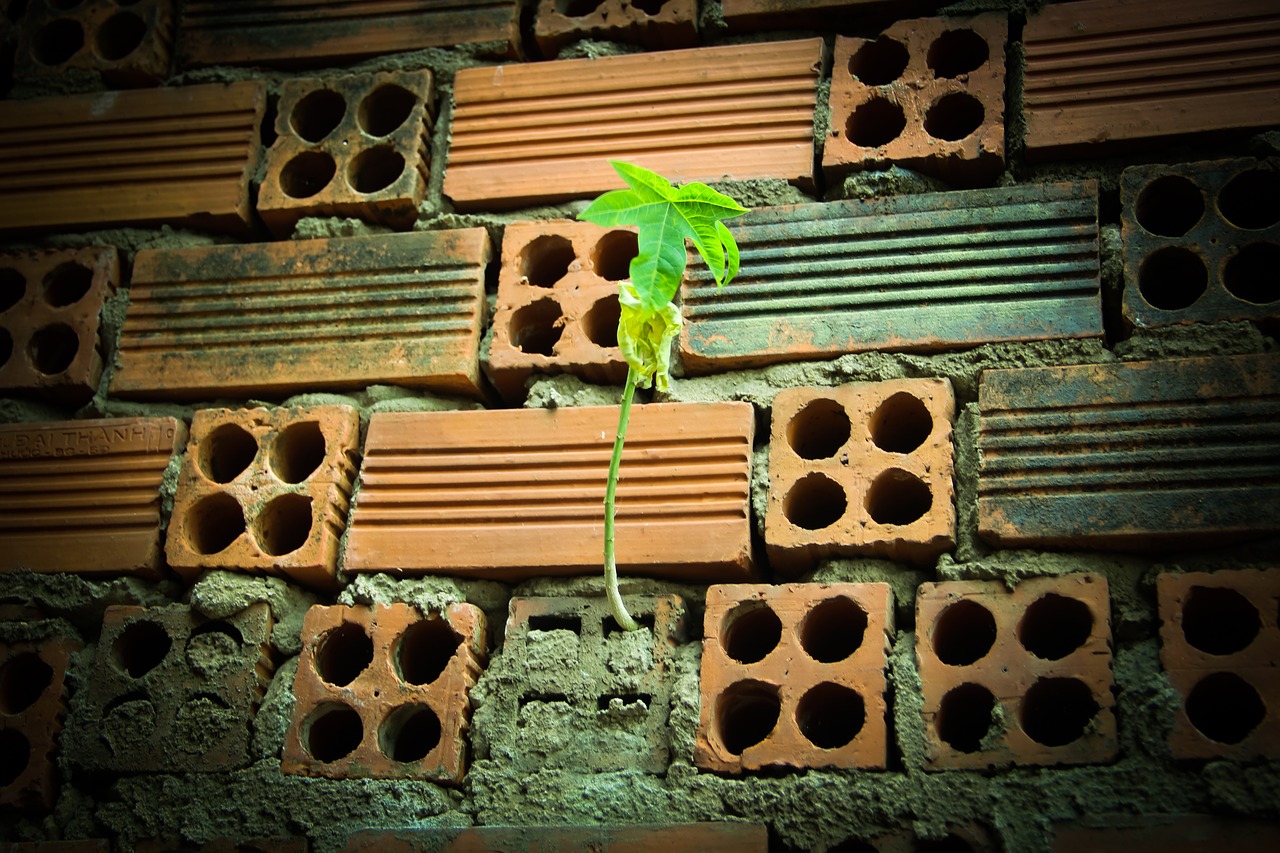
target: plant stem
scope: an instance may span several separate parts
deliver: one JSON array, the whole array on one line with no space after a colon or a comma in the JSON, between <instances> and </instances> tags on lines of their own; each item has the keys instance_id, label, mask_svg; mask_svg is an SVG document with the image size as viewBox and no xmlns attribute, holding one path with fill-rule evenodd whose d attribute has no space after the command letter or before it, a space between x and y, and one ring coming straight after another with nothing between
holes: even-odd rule
<instances>
[{"instance_id":1,"label":"plant stem","mask_svg":"<svg viewBox=\"0 0 1280 853\"><path fill-rule=\"evenodd\" d=\"M636 631L639 625L627 612L619 590L615 551L615 496L626 432L628 427L631 404L636 391L637 375L629 366L623 397L621 401L619 421L612 454L606 487L604 533L604 569L607 592L615 620L624 631Z\"/></svg>"}]
</instances>

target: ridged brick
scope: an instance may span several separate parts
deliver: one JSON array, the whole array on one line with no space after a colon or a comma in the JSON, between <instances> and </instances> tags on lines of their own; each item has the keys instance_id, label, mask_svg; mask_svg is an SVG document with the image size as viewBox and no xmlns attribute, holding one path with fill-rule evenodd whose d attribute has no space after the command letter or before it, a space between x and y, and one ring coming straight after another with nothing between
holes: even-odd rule
<instances>
[{"instance_id":1,"label":"ridged brick","mask_svg":"<svg viewBox=\"0 0 1280 853\"><path fill-rule=\"evenodd\" d=\"M608 229L588 223L554 221L513 223L504 227L497 302L486 372L505 399L518 402L524 398L526 380L536 373L572 373L599 384L622 384L628 370L616 340L619 320L618 281L629 278L629 262L639 252L634 229Z\"/></svg>"},{"instance_id":2,"label":"ridged brick","mask_svg":"<svg viewBox=\"0 0 1280 853\"><path fill-rule=\"evenodd\" d=\"M486 827L366 830L353 834L343 853L416 853L427 849L441 853L526 853L537 850L574 851L608 851L612 853L668 853L672 850L687 850L702 853L764 853L767 849L767 831L765 826L737 822L634 826L576 826Z\"/></svg>"},{"instance_id":3,"label":"ridged brick","mask_svg":"<svg viewBox=\"0 0 1280 853\"><path fill-rule=\"evenodd\" d=\"M792 388L778 393L773 403L765 539L771 566L789 575L814 566L819 559L839 554L871 554L918 562L928 561L954 546L956 517L954 492L952 426L955 406L952 388L947 379L907 379L824 388Z\"/></svg>"},{"instance_id":4,"label":"ridged brick","mask_svg":"<svg viewBox=\"0 0 1280 853\"><path fill-rule=\"evenodd\" d=\"M719 585L707 589L701 680L701 719L693 757L702 769L733 773L770 767L884 769L888 756L888 732L886 720L887 654L893 629L891 594L887 583Z\"/></svg>"},{"instance_id":5,"label":"ridged brick","mask_svg":"<svg viewBox=\"0 0 1280 853\"><path fill-rule=\"evenodd\" d=\"M1102 336L1096 184L1084 183L1036 185L766 208L748 214L730 223L741 252L741 274L719 292L707 268L698 258L691 263L682 289L686 323L679 346L687 370L695 373L876 350L940 350L966 348L989 342Z\"/></svg>"},{"instance_id":6,"label":"ridged brick","mask_svg":"<svg viewBox=\"0 0 1280 853\"><path fill-rule=\"evenodd\" d=\"M73 71L97 71L108 84L119 87L156 85L168 78L175 19L173 0L137 0L128 4L109 0L88 0L80 3L33 2L27 5L26 15L21 19L15 65L15 77L33 82Z\"/></svg>"},{"instance_id":7,"label":"ridged brick","mask_svg":"<svg viewBox=\"0 0 1280 853\"><path fill-rule=\"evenodd\" d=\"M830 127L823 147L822 164L829 181L854 170L900 165L962 185L984 185L1001 172L1004 164L1004 133L1005 45L1009 23L1005 14L988 14L971 18L902 20L889 26L875 39L836 37L830 99Z\"/></svg>"},{"instance_id":8,"label":"ridged brick","mask_svg":"<svg viewBox=\"0 0 1280 853\"><path fill-rule=\"evenodd\" d=\"M488 648L484 613L470 603L451 604L443 612L425 617L410 605L399 603L385 606L314 606L306 614L302 635L303 648L293 688L296 698L293 719L286 736L281 766L284 773L337 778L425 778L455 783L465 774L467 751L465 736L471 720L470 692L483 668Z\"/></svg>"},{"instance_id":9,"label":"ridged brick","mask_svg":"<svg viewBox=\"0 0 1280 853\"><path fill-rule=\"evenodd\" d=\"M79 641L66 637L54 637L38 642L0 643L0 805L25 810L48 810L53 807L58 788L56 753L66 711L67 689L66 676L71 654L81 648Z\"/></svg>"},{"instance_id":10,"label":"ridged brick","mask_svg":"<svg viewBox=\"0 0 1280 853\"><path fill-rule=\"evenodd\" d=\"M269 409L202 409L192 417L191 440L180 471L165 548L169 566L191 581L204 570L216 568L280 576L312 588L336 588L339 541L344 529L359 455L359 416L354 408L343 405L328 405L305 408Z\"/></svg>"},{"instance_id":11,"label":"ridged brick","mask_svg":"<svg viewBox=\"0 0 1280 853\"><path fill-rule=\"evenodd\" d=\"M1077 853L1082 850L1094 853L1188 853L1217 849L1227 849L1241 853L1270 853L1280 846L1280 824L1273 820L1222 815L1152 814L1113 814L1082 817L1079 824L1054 824L1052 852L1057 853Z\"/></svg>"},{"instance_id":12,"label":"ridged brick","mask_svg":"<svg viewBox=\"0 0 1280 853\"><path fill-rule=\"evenodd\" d=\"M435 91L430 70L287 80L282 85L275 127L277 137L266 154L266 170L257 201L258 214L276 235L287 236L303 216L350 216L403 229L411 226L418 216L418 206L426 192L430 166L429 137L434 123Z\"/></svg>"},{"instance_id":13,"label":"ridged brick","mask_svg":"<svg viewBox=\"0 0 1280 853\"><path fill-rule=\"evenodd\" d=\"M1280 758L1280 720L1272 710L1280 705L1280 629L1277 625L1277 602L1280 598L1280 569L1159 574L1156 582L1161 626L1161 663L1182 700L1168 743L1176 758L1252 760L1257 757Z\"/></svg>"},{"instance_id":14,"label":"ridged brick","mask_svg":"<svg viewBox=\"0 0 1280 853\"><path fill-rule=\"evenodd\" d=\"M483 228L235 246L139 251L130 283L130 304L119 343L120 365L111 382L111 393L128 398L209 399L224 396L283 396L291 393L392 383L475 397L482 396L478 352L485 312L484 278L490 243Z\"/></svg>"},{"instance_id":15,"label":"ridged brick","mask_svg":"<svg viewBox=\"0 0 1280 853\"><path fill-rule=\"evenodd\" d=\"M603 545L604 494L618 417L618 407L585 407L548 410L496 410L465 412L375 413L370 420L358 497L352 515L343 562L345 570L453 574L509 580L552 574L598 573ZM749 483L753 427L752 406L741 403L637 405L632 410L617 490L616 541L619 572L706 581L751 579Z\"/></svg>"},{"instance_id":16,"label":"ridged brick","mask_svg":"<svg viewBox=\"0 0 1280 853\"><path fill-rule=\"evenodd\" d=\"M547 201L586 197L623 185L608 159L623 159L655 171L673 181L774 178L810 184L813 170L813 122L823 47L821 39L752 44L750 51L735 45L460 70L455 78L455 108L444 192L460 209L516 207Z\"/></svg>"},{"instance_id":17,"label":"ridged brick","mask_svg":"<svg viewBox=\"0 0 1280 853\"><path fill-rule=\"evenodd\" d=\"M721 0L722 16L731 31L756 31L770 29L804 29L831 30L834 21L844 22L856 19L860 25L868 20L899 19L905 15L931 11L944 4L943 0Z\"/></svg>"},{"instance_id":18,"label":"ridged brick","mask_svg":"<svg viewBox=\"0 0 1280 853\"><path fill-rule=\"evenodd\" d=\"M171 417L105 419L36 424L0 425L0 572L24 569L40 572L158 575L160 566L161 483L173 455L181 452L187 437L186 424Z\"/></svg>"},{"instance_id":19,"label":"ridged brick","mask_svg":"<svg viewBox=\"0 0 1280 853\"><path fill-rule=\"evenodd\" d=\"M100 332L100 314L105 301L115 293L120 280L120 264L115 248L103 247L0 255L0 391L32 392L78 405L87 402L97 391L103 368L105 343Z\"/></svg>"},{"instance_id":20,"label":"ridged brick","mask_svg":"<svg viewBox=\"0 0 1280 853\"><path fill-rule=\"evenodd\" d=\"M1280 359L1265 354L1197 359L984 371L980 389L978 510L980 535L996 544L1142 548L1163 544L1238 541L1240 536L1280 531L1280 439Z\"/></svg>"},{"instance_id":21,"label":"ridged brick","mask_svg":"<svg viewBox=\"0 0 1280 853\"><path fill-rule=\"evenodd\" d=\"M1000 581L960 581L922 584L918 589L916 607L916 656L923 692L923 716L926 744L926 770L973 769L1011 765L1047 765L1109 762L1117 751L1113 692L1110 614L1107 579L1098 575L1083 573L1023 580L1011 592Z\"/></svg>"},{"instance_id":22,"label":"ridged brick","mask_svg":"<svg viewBox=\"0 0 1280 853\"><path fill-rule=\"evenodd\" d=\"M252 219L248 185L257 159L260 126L265 106L265 84L255 81L0 102L0 232L70 230L116 225L172 224L212 230L246 231Z\"/></svg>"},{"instance_id":23,"label":"ridged brick","mask_svg":"<svg viewBox=\"0 0 1280 853\"><path fill-rule=\"evenodd\" d=\"M1280 162L1249 159L1168 165L1135 166L1124 170L1121 185L1125 285L1123 307L1127 322L1139 326L1245 319L1270 322L1280 318L1280 283L1274 273L1280 262Z\"/></svg>"},{"instance_id":24,"label":"ridged brick","mask_svg":"<svg viewBox=\"0 0 1280 853\"><path fill-rule=\"evenodd\" d=\"M1214 130L1260 127L1280 123L1280 68L1274 61L1276 40L1280 35L1280 12L1272 0L1241 0L1224 4L1207 4L1193 0L1132 0L1123 4L1106 0L1049 5L1029 18L1023 33L1026 62L1024 90L1027 152L1033 158L1106 151L1131 143Z\"/></svg>"},{"instance_id":25,"label":"ridged brick","mask_svg":"<svg viewBox=\"0 0 1280 853\"><path fill-rule=\"evenodd\" d=\"M185 68L219 65L323 66L363 57L473 42L506 42L506 52L513 52L519 41L518 0L469 0L461 5L455 0L406 0L391 7L381 0L320 0L302 5L284 0L240 0L230 10L224 0L187 0L181 24L177 50L179 66Z\"/></svg>"},{"instance_id":26,"label":"ridged brick","mask_svg":"<svg viewBox=\"0 0 1280 853\"><path fill-rule=\"evenodd\" d=\"M658 3L629 0L540 0L536 12L534 35L539 49L544 57L551 58L563 47L579 39L594 38L639 44L651 49L674 49L691 47L697 43L697 0L662 0Z\"/></svg>"}]
</instances>

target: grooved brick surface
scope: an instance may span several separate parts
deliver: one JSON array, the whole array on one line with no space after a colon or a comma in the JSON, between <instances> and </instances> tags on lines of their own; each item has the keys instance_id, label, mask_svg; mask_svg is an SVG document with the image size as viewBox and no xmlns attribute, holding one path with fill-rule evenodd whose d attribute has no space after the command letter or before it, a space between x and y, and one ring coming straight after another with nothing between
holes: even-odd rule
<instances>
[{"instance_id":1,"label":"grooved brick surface","mask_svg":"<svg viewBox=\"0 0 1280 853\"><path fill-rule=\"evenodd\" d=\"M791 388L777 393L773 405L765 538L772 567L789 575L814 566L819 559L838 554L874 554L899 560L928 561L954 546L956 517L954 495L952 426L955 406L951 383L945 379L907 379L824 388Z\"/></svg>"},{"instance_id":2,"label":"grooved brick surface","mask_svg":"<svg viewBox=\"0 0 1280 853\"><path fill-rule=\"evenodd\" d=\"M172 456L183 449L187 435L186 425L172 417L86 420L54 423L0 425L0 572L23 569L41 572L71 572L83 574L127 573L150 576L158 574L160 561L161 483Z\"/></svg>"},{"instance_id":3,"label":"grooved brick surface","mask_svg":"<svg viewBox=\"0 0 1280 853\"><path fill-rule=\"evenodd\" d=\"M484 275L491 248L484 228L274 243L142 251L137 254L130 286L130 304L119 344L121 365L111 381L111 393L130 398L209 399L224 396L285 396L290 393L391 383L474 397L482 396L478 352L485 313Z\"/></svg>"},{"instance_id":4,"label":"grooved brick surface","mask_svg":"<svg viewBox=\"0 0 1280 853\"><path fill-rule=\"evenodd\" d=\"M346 571L390 571L449 574L510 580L550 574L599 572L602 552L605 486L619 413L618 407L584 407L547 410L496 410L461 412L374 413L370 420L358 497L352 515L343 564ZM752 406L742 403L637 405L632 408L617 490L616 545L619 572L688 580L744 580L751 577L749 483L754 424Z\"/></svg>"},{"instance_id":5,"label":"grooved brick surface","mask_svg":"<svg viewBox=\"0 0 1280 853\"><path fill-rule=\"evenodd\" d=\"M632 0L604 0L584 6L566 3L562 0L539 0L534 25L534 35L543 57L552 58L563 47L577 40L588 38L635 43L650 49L671 49L691 47L697 43L697 0L665 0L661 4L637 3Z\"/></svg>"},{"instance_id":6,"label":"grooved brick surface","mask_svg":"<svg viewBox=\"0 0 1280 853\"><path fill-rule=\"evenodd\" d=\"M673 181L774 178L811 183L813 164L813 122L823 47L821 39L752 44L750 52L734 45L459 70L455 80L456 107L443 193L462 209L517 207L537 202L589 197L623 184L607 160L620 158L652 170Z\"/></svg>"},{"instance_id":7,"label":"grooved brick surface","mask_svg":"<svg viewBox=\"0 0 1280 853\"><path fill-rule=\"evenodd\" d=\"M261 81L249 81L0 102L0 148L8 156L0 164L0 233L164 223L213 230L246 231L251 221L248 183L258 157L259 131L266 100L266 86Z\"/></svg>"},{"instance_id":8,"label":"grooved brick surface","mask_svg":"<svg viewBox=\"0 0 1280 853\"><path fill-rule=\"evenodd\" d=\"M470 691L483 669L488 643L484 613L466 602L449 605L443 612L424 617L410 605L399 603L385 606L313 606L306 615L302 635L303 649L293 687L296 698L293 719L286 736L281 768L284 773L340 778L425 778L458 783L465 772L467 752L464 738L471 721Z\"/></svg>"},{"instance_id":9,"label":"grooved brick surface","mask_svg":"<svg viewBox=\"0 0 1280 853\"><path fill-rule=\"evenodd\" d=\"M733 773L773 766L883 769L887 764L886 677L887 654L893 627L890 590L886 583L714 585L707 592L701 679L701 718L695 749L695 763L702 769Z\"/></svg>"},{"instance_id":10,"label":"grooved brick surface","mask_svg":"<svg viewBox=\"0 0 1280 853\"><path fill-rule=\"evenodd\" d=\"M404 229L414 224L427 187L430 163L429 138L434 123L435 103L434 83L430 70L303 79L293 79L283 82L275 125L277 138L266 154L266 172L257 201L258 214L277 236L287 236L302 216L351 216Z\"/></svg>"},{"instance_id":11,"label":"grooved brick surface","mask_svg":"<svg viewBox=\"0 0 1280 853\"><path fill-rule=\"evenodd\" d=\"M80 3L28 3L25 16L21 18L14 73L16 78L36 81L75 71L97 71L108 84L118 87L159 85L169 76L170 54L174 31L174 0L137 0L128 4L109 0L88 0Z\"/></svg>"},{"instance_id":12,"label":"grooved brick surface","mask_svg":"<svg viewBox=\"0 0 1280 853\"><path fill-rule=\"evenodd\" d=\"M1090 573L1025 579L1011 592L1000 581L959 581L923 584L918 588L916 608L916 656L923 692L923 712L928 770L969 769L1004 766L1097 763L1113 759L1117 749L1111 667L1112 655L1107 578Z\"/></svg>"},{"instance_id":13,"label":"grooved brick surface","mask_svg":"<svg viewBox=\"0 0 1280 853\"><path fill-rule=\"evenodd\" d=\"M1277 624L1277 604L1280 600L1280 569L1241 570L1160 574L1156 580L1161 629L1161 663L1183 701L1168 742L1176 758L1251 760L1258 757L1280 758L1280 720L1273 711L1280 703L1280 628Z\"/></svg>"},{"instance_id":14,"label":"grooved brick surface","mask_svg":"<svg viewBox=\"0 0 1280 853\"><path fill-rule=\"evenodd\" d=\"M33 392L76 404L86 403L97 390L103 368L104 344L100 331L100 315L104 302L115 293L120 279L119 258L113 247L0 254L0 392L18 391Z\"/></svg>"},{"instance_id":15,"label":"grooved brick surface","mask_svg":"<svg viewBox=\"0 0 1280 853\"><path fill-rule=\"evenodd\" d=\"M741 274L719 291L701 258L692 258L682 289L685 320L679 346L687 371L697 373L873 350L949 350L990 342L1102 336L1096 183L1090 182L1022 186L764 208L731 221L730 226L741 251Z\"/></svg>"},{"instance_id":16,"label":"grooved brick surface","mask_svg":"<svg viewBox=\"0 0 1280 853\"><path fill-rule=\"evenodd\" d=\"M53 807L58 788L55 755L66 712L67 685L66 676L71 654L80 648L80 641L67 637L55 637L36 642L0 643L0 684L4 687L0 700L0 752L3 756L4 777L0 782L0 805L26 810L49 810Z\"/></svg>"},{"instance_id":17,"label":"grooved brick surface","mask_svg":"<svg viewBox=\"0 0 1280 853\"><path fill-rule=\"evenodd\" d=\"M1280 443L1274 436L1280 420L1280 359L1266 354L1208 358L984 371L980 390L978 506L979 531L984 538L1003 545L1048 544L1096 547L1131 547L1238 540L1239 536L1280 530Z\"/></svg>"},{"instance_id":18,"label":"grooved brick surface","mask_svg":"<svg viewBox=\"0 0 1280 853\"><path fill-rule=\"evenodd\" d=\"M179 477L165 550L170 566L191 581L206 569L216 568L276 575L310 587L331 588L337 585L338 542L344 528L359 455L359 416L354 408L343 405L327 405L305 408L232 410L203 408L193 415L191 439Z\"/></svg>"},{"instance_id":19,"label":"grooved brick surface","mask_svg":"<svg viewBox=\"0 0 1280 853\"><path fill-rule=\"evenodd\" d=\"M576 826L484 827L383 830L366 830L353 834L343 853L416 853L425 849L443 853L527 853L531 851L607 851L611 853L669 853L673 850L697 851L701 853L766 853L768 840L766 826L734 822L651 826Z\"/></svg>"}]
</instances>

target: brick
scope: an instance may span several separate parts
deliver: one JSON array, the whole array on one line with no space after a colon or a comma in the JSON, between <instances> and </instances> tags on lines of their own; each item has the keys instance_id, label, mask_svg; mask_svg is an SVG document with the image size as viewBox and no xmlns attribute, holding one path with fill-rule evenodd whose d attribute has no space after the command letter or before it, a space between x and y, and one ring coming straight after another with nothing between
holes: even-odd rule
<instances>
[{"instance_id":1,"label":"brick","mask_svg":"<svg viewBox=\"0 0 1280 853\"><path fill-rule=\"evenodd\" d=\"M1165 853L1193 853L1213 849L1228 849L1242 853L1269 853L1280 845L1280 825L1273 820L1221 815L1149 815L1115 814L1111 815L1091 815L1079 824L1055 824L1052 850L1056 853L1075 853L1080 850L1095 853L1143 853L1147 851L1161 851Z\"/></svg>"},{"instance_id":2,"label":"brick","mask_svg":"<svg viewBox=\"0 0 1280 853\"><path fill-rule=\"evenodd\" d=\"M114 225L137 226L165 223L209 230L246 232L252 220L248 184L257 160L259 133L265 102L265 85L258 81L66 96L22 101L0 101L0 148L7 156L0 164L0 233L85 229Z\"/></svg>"},{"instance_id":3,"label":"brick","mask_svg":"<svg viewBox=\"0 0 1280 853\"><path fill-rule=\"evenodd\" d=\"M697 0L663 0L659 3L637 3L627 0L540 0L536 12L534 35L539 49L544 57L553 58L560 49L579 39L594 38L640 44L651 50L687 48L697 44Z\"/></svg>"},{"instance_id":4,"label":"brick","mask_svg":"<svg viewBox=\"0 0 1280 853\"><path fill-rule=\"evenodd\" d=\"M346 539L345 570L438 573L511 580L554 574L598 574L602 561L605 484L618 420L618 407L585 407L548 410L494 410L467 412L375 413L370 420L359 492ZM751 578L749 484L754 412L748 403L654 404L633 406L617 490L616 544L619 573L666 577L688 581L746 580Z\"/></svg>"},{"instance_id":5,"label":"brick","mask_svg":"<svg viewBox=\"0 0 1280 853\"><path fill-rule=\"evenodd\" d=\"M773 406L765 539L772 568L791 576L832 555L870 554L923 563L954 547L956 519L953 473L952 423L955 411L954 394L947 379L911 379L847 385L835 388L792 388L777 393Z\"/></svg>"},{"instance_id":6,"label":"brick","mask_svg":"<svg viewBox=\"0 0 1280 853\"><path fill-rule=\"evenodd\" d=\"M842 842L847 848L835 848L876 853L916 853L923 850L967 851L971 853L998 853L1002 849L990 830L980 824L971 823L967 824L947 824L946 834L940 838L924 839L908 828L883 833L867 839L855 837Z\"/></svg>"},{"instance_id":7,"label":"brick","mask_svg":"<svg viewBox=\"0 0 1280 853\"><path fill-rule=\"evenodd\" d=\"M306 613L302 635L303 648L294 684L295 710L285 743L281 766L284 773L335 778L424 778L453 783L461 781L466 768L465 734L470 724L470 692L481 672L488 652L485 614L470 603L451 604L441 613L425 617L405 603L374 607L314 606Z\"/></svg>"},{"instance_id":8,"label":"brick","mask_svg":"<svg viewBox=\"0 0 1280 853\"><path fill-rule=\"evenodd\" d=\"M679 342L687 372L700 373L801 359L821 359L851 352L890 350L941 351L992 342L1102 337L1096 183L1033 185L765 208L731 221L741 254L741 274L719 292L705 264L694 258L682 287L686 323Z\"/></svg>"},{"instance_id":9,"label":"brick","mask_svg":"<svg viewBox=\"0 0 1280 853\"><path fill-rule=\"evenodd\" d=\"M194 399L267 396L280 397L304 391L337 390L389 383L475 397L482 396L478 352L485 313L484 278L490 243L483 228L263 244L141 251L136 258L130 288L130 304L119 343L120 365L110 384L111 394L129 398Z\"/></svg>"},{"instance_id":10,"label":"brick","mask_svg":"<svg viewBox=\"0 0 1280 853\"><path fill-rule=\"evenodd\" d=\"M272 623L268 605L258 602L225 619L209 620L178 604L163 607L107 606L91 679L77 705L66 733L72 737L64 749L74 762L88 769L130 772L215 772L248 766L251 721L263 697L273 670L268 647Z\"/></svg>"},{"instance_id":11,"label":"brick","mask_svg":"<svg viewBox=\"0 0 1280 853\"><path fill-rule=\"evenodd\" d=\"M1224 320L1273 321L1280 317L1280 287L1272 274L1280 259L1280 162L1249 159L1131 167L1123 172L1121 183L1123 251L1125 286L1122 309L1130 325L1145 326Z\"/></svg>"},{"instance_id":12,"label":"brick","mask_svg":"<svg viewBox=\"0 0 1280 853\"><path fill-rule=\"evenodd\" d=\"M628 367L616 342L619 318L618 281L629 278L629 263L638 251L635 229L609 229L593 225L563 220L550 222L517 222L504 227L497 304L493 322L494 333L485 370L504 398L515 403L524 399L526 380L536 373L572 373L599 384L623 384Z\"/></svg>"},{"instance_id":13,"label":"brick","mask_svg":"<svg viewBox=\"0 0 1280 853\"><path fill-rule=\"evenodd\" d=\"M1227 541L1280 529L1280 446L1274 436L1280 417L1280 358L1262 355L984 371L980 389L978 509L980 535L1001 545L1056 544L1073 547L1138 548Z\"/></svg>"},{"instance_id":14,"label":"brick","mask_svg":"<svg viewBox=\"0 0 1280 853\"><path fill-rule=\"evenodd\" d=\"M66 676L71 654L81 648L79 641L66 637L54 637L38 642L0 643L0 805L25 810L49 810L53 807L58 788L56 754L66 712L67 689Z\"/></svg>"},{"instance_id":15,"label":"brick","mask_svg":"<svg viewBox=\"0 0 1280 853\"><path fill-rule=\"evenodd\" d=\"M733 774L770 767L884 769L887 763L886 678L887 653L893 629L890 590L885 583L841 583L833 584L740 584L711 586L707 592L701 679L701 716L694 756L698 768Z\"/></svg>"},{"instance_id":16,"label":"brick","mask_svg":"<svg viewBox=\"0 0 1280 853\"><path fill-rule=\"evenodd\" d=\"M1111 667L1111 634L1107 579L1096 574L1077 574L1026 579L1010 592L1000 581L960 581L922 584L918 589L916 612L916 656L922 686L927 770L972 769L1002 766L1101 763L1115 758L1117 747Z\"/></svg>"},{"instance_id":17,"label":"brick","mask_svg":"<svg viewBox=\"0 0 1280 853\"><path fill-rule=\"evenodd\" d=\"M137 842L134 847L135 853L223 853L308 853L310 847L307 837L277 838L260 838L245 840L226 838L213 839L204 843L198 843L171 836L167 837L147 839Z\"/></svg>"},{"instance_id":18,"label":"brick","mask_svg":"<svg viewBox=\"0 0 1280 853\"><path fill-rule=\"evenodd\" d=\"M19 842L0 842L0 850L4 853L111 853L111 842L101 839L88 839L86 840L61 841Z\"/></svg>"},{"instance_id":19,"label":"brick","mask_svg":"<svg viewBox=\"0 0 1280 853\"><path fill-rule=\"evenodd\" d=\"M1268 710L1280 706L1280 629L1277 625L1276 601L1280 596L1280 569L1160 574L1156 581L1161 628L1161 663L1182 700L1168 743L1175 758L1252 760L1257 757L1280 758L1280 719Z\"/></svg>"},{"instance_id":20,"label":"brick","mask_svg":"<svg viewBox=\"0 0 1280 853\"><path fill-rule=\"evenodd\" d=\"M113 247L0 254L0 392L31 392L79 406L89 401L97 390L103 368L105 344L100 331L100 315L104 302L115 293L120 280L119 258Z\"/></svg>"},{"instance_id":21,"label":"brick","mask_svg":"<svg viewBox=\"0 0 1280 853\"><path fill-rule=\"evenodd\" d=\"M435 111L434 81L430 70L287 80L282 85L275 127L277 138L266 153L266 172L257 201L258 214L277 236L289 236L301 216L352 216L402 229L412 226L426 192L430 164L429 137L433 127Z\"/></svg>"},{"instance_id":22,"label":"brick","mask_svg":"<svg viewBox=\"0 0 1280 853\"><path fill-rule=\"evenodd\" d=\"M97 71L108 84L118 87L158 85L169 77L170 55L174 32L174 0L140 0L128 4L98 0L77 3L30 3L20 25L15 64L15 77L32 81L48 80L69 71Z\"/></svg>"},{"instance_id":23,"label":"brick","mask_svg":"<svg viewBox=\"0 0 1280 853\"><path fill-rule=\"evenodd\" d=\"M426 849L446 853L523 853L536 850L574 851L608 851L612 853L666 853L671 850L695 850L701 853L764 853L768 849L766 826L741 823L698 823L660 826L549 826L440 828L363 830L351 836L343 853L361 853L386 850L390 853L415 853Z\"/></svg>"},{"instance_id":24,"label":"brick","mask_svg":"<svg viewBox=\"0 0 1280 853\"><path fill-rule=\"evenodd\" d=\"M722 13L725 22L731 31L755 31L771 29L807 29L828 30L856 17L861 24L867 20L898 19L904 15L930 11L943 4L942 0L722 0Z\"/></svg>"},{"instance_id":25,"label":"brick","mask_svg":"<svg viewBox=\"0 0 1280 853\"><path fill-rule=\"evenodd\" d=\"M20 569L42 572L70 572L80 574L133 574L150 577L160 574L161 483L172 456L182 450L187 436L186 425L172 417L85 420L53 423L0 425L0 573Z\"/></svg>"},{"instance_id":26,"label":"brick","mask_svg":"<svg viewBox=\"0 0 1280 853\"><path fill-rule=\"evenodd\" d=\"M822 164L829 181L854 170L900 165L962 185L984 185L1001 172L1004 164L1004 113L1006 14L988 14L971 18L902 20L888 27L875 39L836 37L830 99L830 127L823 147Z\"/></svg>"},{"instance_id":27,"label":"brick","mask_svg":"<svg viewBox=\"0 0 1280 853\"><path fill-rule=\"evenodd\" d=\"M1034 159L1125 150L1134 144L1205 131L1268 126L1280 122L1280 72L1274 65L1274 41L1280 33L1280 17L1272 0L1242 0L1228 4L1206 4L1192 0L1136 0L1121 4L1106 0L1087 0L1049 6L1029 18L1023 33L1026 62L1024 93L1027 155Z\"/></svg>"},{"instance_id":28,"label":"brick","mask_svg":"<svg viewBox=\"0 0 1280 853\"><path fill-rule=\"evenodd\" d=\"M455 80L455 108L444 192L460 209L494 209L591 196L623 185L607 160L623 159L655 171L673 181L775 178L811 184L813 164L813 119L823 47L820 39L753 44L748 52L734 45L459 70Z\"/></svg>"},{"instance_id":29,"label":"brick","mask_svg":"<svg viewBox=\"0 0 1280 853\"><path fill-rule=\"evenodd\" d=\"M201 409L193 417L190 443L180 471L165 551L171 567L190 582L206 569L224 569L279 576L311 588L336 588L339 542L347 517L359 451L359 416L354 408L343 405L324 405L305 408Z\"/></svg>"}]
</instances>

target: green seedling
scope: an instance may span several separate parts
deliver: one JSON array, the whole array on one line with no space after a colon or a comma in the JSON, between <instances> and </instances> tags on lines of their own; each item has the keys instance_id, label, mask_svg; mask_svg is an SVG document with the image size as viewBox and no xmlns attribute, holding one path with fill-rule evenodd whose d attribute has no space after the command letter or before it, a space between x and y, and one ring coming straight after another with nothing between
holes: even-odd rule
<instances>
[{"instance_id":1,"label":"green seedling","mask_svg":"<svg viewBox=\"0 0 1280 853\"><path fill-rule=\"evenodd\" d=\"M638 253L629 266L630 279L621 282L619 296L621 311L617 338L628 369L606 487L604 543L604 575L614 619L628 632L639 628L626 609L619 593L615 549L615 519L616 489L632 401L637 388L669 389L671 346L683 323L679 306L673 304L686 268L688 238L710 269L719 289L737 274L740 254L731 233L722 221L749 212L731 198L698 181L677 187L656 173L628 163L610 161L630 189L605 192L578 215L579 219L603 226L634 226L638 228Z\"/></svg>"}]
</instances>

